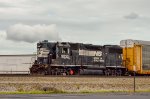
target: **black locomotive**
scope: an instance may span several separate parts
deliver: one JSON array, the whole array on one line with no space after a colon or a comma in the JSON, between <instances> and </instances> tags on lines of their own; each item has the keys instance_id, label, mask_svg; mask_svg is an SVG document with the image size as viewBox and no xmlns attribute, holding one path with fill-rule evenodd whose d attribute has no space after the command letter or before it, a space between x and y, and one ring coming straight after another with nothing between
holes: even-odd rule
<instances>
[{"instance_id":1,"label":"black locomotive","mask_svg":"<svg viewBox=\"0 0 150 99\"><path fill-rule=\"evenodd\" d=\"M37 44L37 59L34 63L30 69L30 73L33 74L39 74L58 75L78 75L82 72L80 71L89 70L101 70L104 75L124 75L126 70L122 65L122 49L120 46L116 45L104 45L104 46L88 44L79 43L63 42L49 42L46 40L38 43Z\"/></svg>"}]
</instances>

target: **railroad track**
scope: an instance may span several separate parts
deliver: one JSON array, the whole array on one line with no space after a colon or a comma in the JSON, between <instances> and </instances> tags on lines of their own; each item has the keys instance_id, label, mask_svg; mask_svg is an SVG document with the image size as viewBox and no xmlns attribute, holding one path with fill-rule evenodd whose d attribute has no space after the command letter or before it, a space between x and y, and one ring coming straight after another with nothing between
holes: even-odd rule
<instances>
[{"instance_id":1,"label":"railroad track","mask_svg":"<svg viewBox=\"0 0 150 99\"><path fill-rule=\"evenodd\" d=\"M64 75L66 76L62 75L34 75L20 74L0 74L0 77L80 77L78 78L85 77L94 77L107 78L133 78L134 76L114 76L116 75L112 76L96 75ZM150 78L150 75L145 75L143 76L135 76L137 78Z\"/></svg>"}]
</instances>

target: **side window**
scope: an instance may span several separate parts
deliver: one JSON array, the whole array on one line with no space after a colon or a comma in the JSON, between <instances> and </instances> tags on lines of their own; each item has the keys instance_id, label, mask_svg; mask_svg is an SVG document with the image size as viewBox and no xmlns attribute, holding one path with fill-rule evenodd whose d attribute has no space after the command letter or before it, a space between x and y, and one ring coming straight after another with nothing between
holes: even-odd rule
<instances>
[{"instance_id":1,"label":"side window","mask_svg":"<svg viewBox=\"0 0 150 99\"><path fill-rule=\"evenodd\" d=\"M69 54L69 49L67 48L62 48L62 53L65 54Z\"/></svg>"}]
</instances>

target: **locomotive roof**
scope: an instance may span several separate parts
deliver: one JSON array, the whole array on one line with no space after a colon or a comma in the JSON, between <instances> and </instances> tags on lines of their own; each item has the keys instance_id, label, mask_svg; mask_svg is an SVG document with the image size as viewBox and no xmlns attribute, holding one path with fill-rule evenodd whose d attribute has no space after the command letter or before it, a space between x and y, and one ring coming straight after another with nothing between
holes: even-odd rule
<instances>
[{"instance_id":1,"label":"locomotive roof","mask_svg":"<svg viewBox=\"0 0 150 99\"><path fill-rule=\"evenodd\" d=\"M50 42L48 40L44 40L44 41L41 42L41 40L39 43L52 43L65 44L76 44L88 46L97 46L97 47L102 45L97 45L84 43L80 43L68 42L54 42L50 41Z\"/></svg>"},{"instance_id":2,"label":"locomotive roof","mask_svg":"<svg viewBox=\"0 0 150 99\"><path fill-rule=\"evenodd\" d=\"M97 45L84 43L80 43L68 42L50 42L52 41L49 42L46 40L43 41L38 43L45 43L54 44L58 44L60 46L65 46L63 47L67 46L65 47L70 47L74 49L79 49L77 48L84 49L89 49L93 50L100 49L103 47L114 47L118 48L121 46L117 45Z\"/></svg>"}]
</instances>

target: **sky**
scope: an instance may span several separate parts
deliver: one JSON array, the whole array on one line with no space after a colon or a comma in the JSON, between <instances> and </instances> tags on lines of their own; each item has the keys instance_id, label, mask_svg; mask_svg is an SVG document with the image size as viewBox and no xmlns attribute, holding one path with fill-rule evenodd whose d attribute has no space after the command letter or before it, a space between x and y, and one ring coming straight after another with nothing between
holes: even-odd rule
<instances>
[{"instance_id":1,"label":"sky","mask_svg":"<svg viewBox=\"0 0 150 99\"><path fill-rule=\"evenodd\" d=\"M31 54L36 52L36 43L43 40L56 41L73 42L77 42L95 44L100 45L111 44L115 44L119 45L120 40L127 39L145 40L149 40L150 32L150 15L149 11L150 7L150 0L0 0L0 54Z\"/></svg>"}]
</instances>

